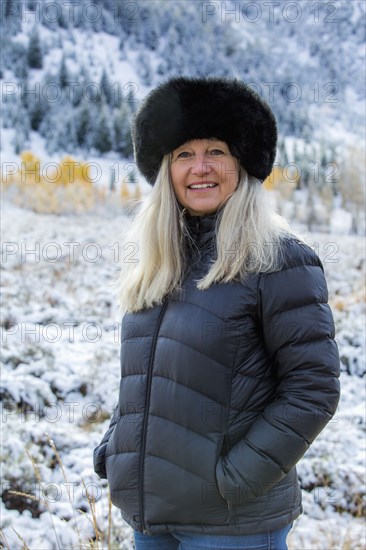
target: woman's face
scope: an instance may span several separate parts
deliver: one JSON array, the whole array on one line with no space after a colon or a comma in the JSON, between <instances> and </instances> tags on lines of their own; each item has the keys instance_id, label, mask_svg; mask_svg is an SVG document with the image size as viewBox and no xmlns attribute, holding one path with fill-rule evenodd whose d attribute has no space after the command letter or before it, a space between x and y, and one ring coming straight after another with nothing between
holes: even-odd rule
<instances>
[{"instance_id":1,"label":"woman's face","mask_svg":"<svg viewBox=\"0 0 366 550\"><path fill-rule=\"evenodd\" d=\"M222 141L210 139L200 139L187 142L173 151L170 168L173 187L179 203L186 208L191 215L204 215L214 213L228 196L235 192L239 179L239 164L236 158L232 156L226 143Z\"/></svg>"}]
</instances>

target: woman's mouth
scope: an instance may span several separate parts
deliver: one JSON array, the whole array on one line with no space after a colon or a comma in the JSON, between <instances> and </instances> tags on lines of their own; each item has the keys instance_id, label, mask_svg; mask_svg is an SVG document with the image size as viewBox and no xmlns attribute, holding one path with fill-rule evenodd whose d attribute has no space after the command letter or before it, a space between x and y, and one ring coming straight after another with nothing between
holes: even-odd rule
<instances>
[{"instance_id":1,"label":"woman's mouth","mask_svg":"<svg viewBox=\"0 0 366 550\"><path fill-rule=\"evenodd\" d=\"M213 188L218 186L218 184L214 183L203 183L201 184L192 184L187 187L190 189L198 190L201 189L208 189Z\"/></svg>"}]
</instances>

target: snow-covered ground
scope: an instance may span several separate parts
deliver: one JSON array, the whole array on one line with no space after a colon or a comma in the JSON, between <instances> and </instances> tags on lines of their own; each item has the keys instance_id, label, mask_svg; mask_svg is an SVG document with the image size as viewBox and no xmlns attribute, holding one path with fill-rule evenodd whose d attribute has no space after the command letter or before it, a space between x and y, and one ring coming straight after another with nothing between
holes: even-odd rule
<instances>
[{"instance_id":1,"label":"snow-covered ground","mask_svg":"<svg viewBox=\"0 0 366 550\"><path fill-rule=\"evenodd\" d=\"M32 550L84 548L107 548L132 549L132 530L122 520L117 509L111 510L110 543L108 547L108 486L93 473L92 452L106 429L118 395L119 375L119 342L120 316L111 284L116 279L120 258L126 260L130 250L122 250L121 242L130 218L117 210L73 216L39 215L4 201L2 209L2 368L1 393L3 402L2 419L2 530L9 549L14 550L28 547ZM363 281L365 261L364 239L360 237L312 233L308 238L324 262L342 361L342 395L338 412L301 461L298 468L303 488L304 514L297 520L289 537L290 550L330 549L359 550L365 548L365 529L361 515L364 510L365 402L364 382L365 364L364 344L365 337ZM95 498L95 518L90 508L87 493ZM93 547L87 540L96 539L95 524L100 529L99 539ZM32 494L32 499L13 494L10 490Z\"/></svg>"}]
</instances>

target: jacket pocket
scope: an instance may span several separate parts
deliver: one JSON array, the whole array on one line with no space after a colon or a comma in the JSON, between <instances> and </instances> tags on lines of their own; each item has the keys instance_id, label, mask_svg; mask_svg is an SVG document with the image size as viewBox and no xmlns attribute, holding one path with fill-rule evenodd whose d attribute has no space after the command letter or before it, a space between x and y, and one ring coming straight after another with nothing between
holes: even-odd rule
<instances>
[{"instance_id":1,"label":"jacket pocket","mask_svg":"<svg viewBox=\"0 0 366 550\"><path fill-rule=\"evenodd\" d=\"M228 503L220 494L215 476L215 466L222 444L222 437L218 433L215 440L193 435L191 431L183 429L177 429L175 424L171 426L171 435L166 428L161 439L152 441L151 445L155 444L154 452L145 456L145 511L146 519L152 523L196 524L219 525L226 524L229 518L230 512ZM152 417L153 432L158 434L159 419Z\"/></svg>"},{"instance_id":2,"label":"jacket pocket","mask_svg":"<svg viewBox=\"0 0 366 550\"><path fill-rule=\"evenodd\" d=\"M102 479L107 479L107 475L105 466L106 456L107 447L109 443L116 428L119 418L116 414L117 408L112 418L111 423L107 431L104 435L102 439L100 444L94 449L93 454L93 460L94 470L97 475Z\"/></svg>"},{"instance_id":3,"label":"jacket pocket","mask_svg":"<svg viewBox=\"0 0 366 550\"><path fill-rule=\"evenodd\" d=\"M97 475L102 479L107 479L107 476L105 466L105 453L107 445L107 443L103 443L105 444L101 444L94 449L93 454L93 458L94 470Z\"/></svg>"},{"instance_id":4,"label":"jacket pocket","mask_svg":"<svg viewBox=\"0 0 366 550\"><path fill-rule=\"evenodd\" d=\"M217 461L215 471L215 475L219 493L230 505L237 502L238 497L240 494L240 487L237 479L235 479L230 471L225 469L222 462L223 456L220 456Z\"/></svg>"}]
</instances>

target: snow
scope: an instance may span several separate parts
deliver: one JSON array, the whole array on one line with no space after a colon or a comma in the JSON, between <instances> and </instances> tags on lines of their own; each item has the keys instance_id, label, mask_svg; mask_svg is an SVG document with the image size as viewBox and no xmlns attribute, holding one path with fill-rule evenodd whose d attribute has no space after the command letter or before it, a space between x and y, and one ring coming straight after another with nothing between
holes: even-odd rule
<instances>
[{"instance_id":1,"label":"snow","mask_svg":"<svg viewBox=\"0 0 366 550\"><path fill-rule=\"evenodd\" d=\"M39 215L4 201L2 212L3 250L6 243L17 243L19 252L3 257L2 291L3 295L2 363L3 427L3 487L30 493L42 502L32 501L36 514L33 518L28 508L21 513L2 504L2 526L11 550L23 547L13 528L23 537L31 550L82 547L94 536L93 519L82 479L96 499L95 509L98 526L104 537L101 548L107 548L108 515L107 484L93 473L92 452L106 430L118 396L119 380L119 312L111 285L118 272L118 264L111 249L112 243L121 243L130 221L126 215L114 211L79 215ZM360 292L363 285L364 245L362 237L333 234L310 234L306 236L321 257L326 273L342 359L342 397L337 413L301 461L298 468L304 494L304 514L296 521L289 538L290 549L361 548L365 542L360 510L363 493L365 398L361 377L364 371L364 301ZM125 549L132 549L132 529L123 522L117 509L112 509L112 539ZM46 255L21 255L21 244L30 250L38 243L41 252L50 241L60 244L63 254L50 260ZM97 243L102 254L97 262L90 261L82 251L87 243ZM68 255L65 243L79 243L72 256ZM63 471L50 442L51 437L62 462ZM329 243L337 244L336 252L330 255ZM347 361L352 367L349 375L346 367Z\"/></svg>"},{"instance_id":2,"label":"snow","mask_svg":"<svg viewBox=\"0 0 366 550\"><path fill-rule=\"evenodd\" d=\"M4 199L2 209L2 353L1 357L2 437L2 483L1 524L6 545L13 550L25 548L22 538L31 550L90 548L108 548L108 525L111 518L110 543L122 550L133 550L132 531L115 508L109 509L107 483L93 473L92 452L107 428L118 397L119 381L119 335L121 319L111 285L118 275L118 257L124 253L120 245L130 220L118 205L109 203L89 213L74 215L41 215L18 207ZM303 490L304 511L289 535L289 550L363 550L366 546L364 521L365 411L365 300L364 287L365 249L363 236L350 235L351 214L336 202L329 221L330 233L307 233L307 240L320 256L326 273L341 359L341 399L337 413L297 466ZM268 100L269 88L265 83L299 82L303 94L295 109L305 109L316 130L311 137L312 147L324 141L338 145L341 152L354 144L364 147L364 103L359 85L363 43L357 44L347 27L342 37L341 28L315 24L313 11L302 1L303 17L296 25L284 23L281 8L275 7L276 19L270 22L267 5L262 18L255 24L223 16L214 32L226 30L248 50L249 59L261 62L246 75L248 81L255 82ZM159 37L159 46L155 52L127 44L120 52L118 36L72 28L52 30L37 24L44 49L44 69L29 71L29 90L48 72L57 73L64 52L68 71L77 74L83 64L89 69L91 79L97 84L105 68L112 84L117 84L124 94L135 84L139 102L150 89L138 77L139 56L148 57L152 68L151 82L156 84L167 75L157 73L167 45L175 61L179 55L185 70L194 73L203 59L196 56L202 45L189 35L193 55L186 44L171 45L166 35ZM350 68L355 65L355 75L337 71L340 104L324 104L330 78L322 57L310 57L308 37L321 46L318 36L327 34L344 46L349 39ZM109 188L111 168L118 169L117 179L121 182L136 165L112 152L104 157L75 153L75 160L92 163L96 168L96 185ZM281 198L282 213L297 217L300 233L306 220L306 195L299 190L291 201ZM21 162L12 147L15 129L2 128L1 151L4 171ZM40 158L42 166L61 160L63 153L47 154L44 138L31 131L28 147ZM187 8L185 22L200 36L202 9L195 12L191 3ZM36 18L29 12L15 41L26 46ZM301 153L306 147L306 140L287 136L286 146L290 161L295 144ZM355 25L365 11L361 2L354 2L351 18ZM233 75L241 74L243 61L237 57L229 68ZM18 83L12 71L5 69L1 84ZM319 85L320 102L312 101L315 83ZM27 499L8 493L13 489L33 496ZM139 179L142 193L151 189L143 178ZM274 87L275 103L280 101L280 86ZM325 217L319 201L315 205L319 218ZM280 108L283 112L293 105L285 102ZM91 494L96 498L94 508L90 502ZM292 26L296 31L294 36L288 35ZM220 70L220 56L214 70ZM330 51L341 58L334 46ZM3 96L11 93L2 87ZM95 521L99 532L96 542Z\"/></svg>"},{"instance_id":3,"label":"snow","mask_svg":"<svg viewBox=\"0 0 366 550\"><path fill-rule=\"evenodd\" d=\"M344 209L338 208L339 209L334 209L331 215L330 226L332 233L337 234L351 233L352 225L352 215Z\"/></svg>"}]
</instances>

